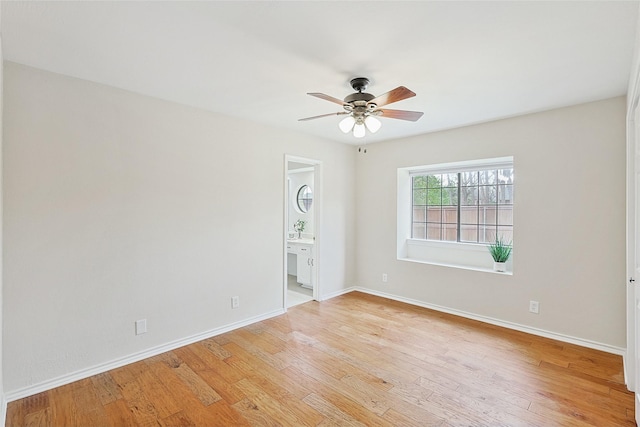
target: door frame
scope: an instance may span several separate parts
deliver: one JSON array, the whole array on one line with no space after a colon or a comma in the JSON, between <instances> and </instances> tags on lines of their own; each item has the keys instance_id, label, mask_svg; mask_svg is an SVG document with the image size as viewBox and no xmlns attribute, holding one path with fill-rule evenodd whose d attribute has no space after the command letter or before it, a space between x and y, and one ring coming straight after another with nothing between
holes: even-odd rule
<instances>
[{"instance_id":1,"label":"door frame","mask_svg":"<svg viewBox=\"0 0 640 427\"><path fill-rule=\"evenodd\" d=\"M623 359L625 382L628 389L634 392L635 420L640 420L640 409L638 387L640 383L640 375L639 348L638 335L640 331L639 301L640 291L637 280L640 280L640 276L637 272L640 266L638 262L638 243L640 243L640 229L639 214L640 190L637 179L638 169L637 154L640 149L640 90L640 71L639 67L633 67L627 102L626 131L627 142L626 159L626 176L627 180L626 209L627 213L626 222L626 281L627 347Z\"/></svg>"},{"instance_id":2,"label":"door frame","mask_svg":"<svg viewBox=\"0 0 640 427\"><path fill-rule=\"evenodd\" d=\"M636 228L635 161L636 140L635 123L635 111L637 107L637 101L631 100L629 107L627 118L627 184L626 207L627 211L626 226L626 279L635 278L635 263L636 256L635 252ZM636 317L635 313L636 307L635 287L627 282L626 291L627 328L626 335L627 340L626 347L626 353L623 358L625 382L629 390L635 391L636 387Z\"/></svg>"},{"instance_id":3,"label":"door frame","mask_svg":"<svg viewBox=\"0 0 640 427\"><path fill-rule=\"evenodd\" d=\"M283 183L284 197L282 241L283 255L283 307L286 312L287 308L288 260L287 246L289 214L290 195L288 174L290 162L307 164L314 169L313 207L314 235L314 241L313 256L314 268L312 269L313 299L317 301L321 301L321 292L320 271L321 261L320 254L322 230L322 162L319 160L287 154L284 155L284 174Z\"/></svg>"}]
</instances>

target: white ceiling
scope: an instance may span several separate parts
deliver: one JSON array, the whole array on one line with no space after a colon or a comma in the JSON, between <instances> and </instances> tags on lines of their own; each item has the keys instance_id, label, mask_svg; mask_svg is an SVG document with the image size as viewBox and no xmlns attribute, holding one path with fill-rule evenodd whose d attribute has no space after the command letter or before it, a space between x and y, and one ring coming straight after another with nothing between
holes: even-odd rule
<instances>
[{"instance_id":1,"label":"white ceiling","mask_svg":"<svg viewBox=\"0 0 640 427\"><path fill-rule=\"evenodd\" d=\"M339 116L298 123L299 118L340 111L341 106L308 96L306 92L321 92L341 99L352 92L348 80L363 75L372 81L367 91L377 96L402 84L417 93L416 97L393 104L389 108L422 111L426 113L417 123L383 118L383 127L377 134L365 136L366 143L387 140L626 94L635 38L639 2L449 2L351 1L329 2L115 2L2 2L1 10L4 59L173 101L351 144L364 142L338 131Z\"/></svg>"}]
</instances>

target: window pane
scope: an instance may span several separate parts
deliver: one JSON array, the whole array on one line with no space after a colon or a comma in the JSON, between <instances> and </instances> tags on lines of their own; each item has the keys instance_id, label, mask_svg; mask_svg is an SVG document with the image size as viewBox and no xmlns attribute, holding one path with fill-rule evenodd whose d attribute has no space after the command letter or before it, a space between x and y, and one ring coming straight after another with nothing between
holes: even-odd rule
<instances>
[{"instance_id":1,"label":"window pane","mask_svg":"<svg viewBox=\"0 0 640 427\"><path fill-rule=\"evenodd\" d=\"M465 242L477 242L478 236L478 229L477 225L465 225L461 224L460 229L460 241Z\"/></svg>"},{"instance_id":2,"label":"window pane","mask_svg":"<svg viewBox=\"0 0 640 427\"><path fill-rule=\"evenodd\" d=\"M441 240L441 225L439 224L427 224L427 239L430 240Z\"/></svg>"},{"instance_id":3,"label":"window pane","mask_svg":"<svg viewBox=\"0 0 640 427\"><path fill-rule=\"evenodd\" d=\"M441 175L428 175L427 178L427 187L430 188L441 188L442 184L441 183Z\"/></svg>"},{"instance_id":4,"label":"window pane","mask_svg":"<svg viewBox=\"0 0 640 427\"><path fill-rule=\"evenodd\" d=\"M498 237L503 239L503 241L508 242L513 242L513 226L499 226L498 229Z\"/></svg>"},{"instance_id":5,"label":"window pane","mask_svg":"<svg viewBox=\"0 0 640 427\"><path fill-rule=\"evenodd\" d=\"M503 225L513 225L513 207L514 206L510 205L501 206L503 205L499 206L498 215L498 224Z\"/></svg>"},{"instance_id":6,"label":"window pane","mask_svg":"<svg viewBox=\"0 0 640 427\"><path fill-rule=\"evenodd\" d=\"M478 199L478 187L460 187L460 205L477 205Z\"/></svg>"},{"instance_id":7,"label":"window pane","mask_svg":"<svg viewBox=\"0 0 640 427\"><path fill-rule=\"evenodd\" d=\"M431 188L427 190L428 193L427 198L428 196L427 201L428 205L438 205L438 206L442 204L441 195L442 197L442 190L440 189L431 189Z\"/></svg>"},{"instance_id":8,"label":"window pane","mask_svg":"<svg viewBox=\"0 0 640 427\"><path fill-rule=\"evenodd\" d=\"M498 183L501 184L513 184L514 180L514 177L513 168L509 168L511 169L502 169L498 171Z\"/></svg>"},{"instance_id":9,"label":"window pane","mask_svg":"<svg viewBox=\"0 0 640 427\"><path fill-rule=\"evenodd\" d=\"M478 207L474 207L460 206L460 222L468 224L478 224Z\"/></svg>"},{"instance_id":10,"label":"window pane","mask_svg":"<svg viewBox=\"0 0 640 427\"><path fill-rule=\"evenodd\" d=\"M486 170L482 171L479 171L479 184L481 185L496 184L497 182L497 171L495 170Z\"/></svg>"},{"instance_id":11,"label":"window pane","mask_svg":"<svg viewBox=\"0 0 640 427\"><path fill-rule=\"evenodd\" d=\"M425 189L414 189L413 192L413 204L414 206L419 205L426 205L427 197L427 190Z\"/></svg>"},{"instance_id":12,"label":"window pane","mask_svg":"<svg viewBox=\"0 0 640 427\"><path fill-rule=\"evenodd\" d=\"M478 173L479 172L476 171L472 172L464 172L460 174L461 180L460 186L470 186L477 185L478 183Z\"/></svg>"},{"instance_id":13,"label":"window pane","mask_svg":"<svg viewBox=\"0 0 640 427\"><path fill-rule=\"evenodd\" d=\"M439 207L428 207L427 210L427 221L430 222L435 222L440 223L442 220L442 214L441 216L442 209Z\"/></svg>"},{"instance_id":14,"label":"window pane","mask_svg":"<svg viewBox=\"0 0 640 427\"><path fill-rule=\"evenodd\" d=\"M499 203L502 204L513 204L513 185L511 184L509 185L499 185Z\"/></svg>"},{"instance_id":15,"label":"window pane","mask_svg":"<svg viewBox=\"0 0 640 427\"><path fill-rule=\"evenodd\" d=\"M457 187L450 187L446 188L442 188L442 204L445 205L454 205L454 206L458 204L458 191Z\"/></svg>"},{"instance_id":16,"label":"window pane","mask_svg":"<svg viewBox=\"0 0 640 427\"><path fill-rule=\"evenodd\" d=\"M479 204L482 205L491 205L491 204L495 205L497 201L497 193L496 195L497 190L496 186L480 186L478 190L479 192Z\"/></svg>"},{"instance_id":17,"label":"window pane","mask_svg":"<svg viewBox=\"0 0 640 427\"><path fill-rule=\"evenodd\" d=\"M442 222L452 224L457 224L458 215L458 211L457 206L451 206L449 207L443 207L443 218Z\"/></svg>"},{"instance_id":18,"label":"window pane","mask_svg":"<svg viewBox=\"0 0 640 427\"><path fill-rule=\"evenodd\" d=\"M451 174L443 174L442 177L442 186L445 187L457 187L458 183L458 175L457 173L453 173Z\"/></svg>"},{"instance_id":19,"label":"window pane","mask_svg":"<svg viewBox=\"0 0 640 427\"><path fill-rule=\"evenodd\" d=\"M440 173L412 176L412 238L421 239L485 244L495 242L496 238L513 239L513 212L514 172L512 167L501 169L468 171L459 173Z\"/></svg>"},{"instance_id":20,"label":"window pane","mask_svg":"<svg viewBox=\"0 0 640 427\"><path fill-rule=\"evenodd\" d=\"M447 241L457 241L457 225L455 224L444 224L443 227L443 233L442 240Z\"/></svg>"},{"instance_id":21,"label":"window pane","mask_svg":"<svg viewBox=\"0 0 640 427\"><path fill-rule=\"evenodd\" d=\"M479 225L479 243L492 243L496 241L496 225Z\"/></svg>"},{"instance_id":22,"label":"window pane","mask_svg":"<svg viewBox=\"0 0 640 427\"><path fill-rule=\"evenodd\" d=\"M479 207L479 213L478 222L481 224L485 224L496 225L496 205L492 206L483 206Z\"/></svg>"},{"instance_id":23,"label":"window pane","mask_svg":"<svg viewBox=\"0 0 640 427\"><path fill-rule=\"evenodd\" d=\"M413 179L413 187L414 189L419 188L426 188L427 186L427 177L425 176L414 176Z\"/></svg>"},{"instance_id":24,"label":"window pane","mask_svg":"<svg viewBox=\"0 0 640 427\"><path fill-rule=\"evenodd\" d=\"M422 223L414 223L412 229L412 238L417 239L426 239L426 224Z\"/></svg>"}]
</instances>

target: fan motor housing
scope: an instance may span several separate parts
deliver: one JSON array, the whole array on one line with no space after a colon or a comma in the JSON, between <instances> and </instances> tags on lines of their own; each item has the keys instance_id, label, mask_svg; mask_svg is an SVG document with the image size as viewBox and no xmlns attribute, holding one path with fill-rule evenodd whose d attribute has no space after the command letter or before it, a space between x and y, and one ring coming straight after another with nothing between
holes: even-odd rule
<instances>
[{"instance_id":1,"label":"fan motor housing","mask_svg":"<svg viewBox=\"0 0 640 427\"><path fill-rule=\"evenodd\" d=\"M369 93L356 92L356 93L351 94L344 98L344 102L347 103L354 103L354 106L357 101L362 101L364 105L365 104L369 101L375 98L375 96Z\"/></svg>"}]
</instances>

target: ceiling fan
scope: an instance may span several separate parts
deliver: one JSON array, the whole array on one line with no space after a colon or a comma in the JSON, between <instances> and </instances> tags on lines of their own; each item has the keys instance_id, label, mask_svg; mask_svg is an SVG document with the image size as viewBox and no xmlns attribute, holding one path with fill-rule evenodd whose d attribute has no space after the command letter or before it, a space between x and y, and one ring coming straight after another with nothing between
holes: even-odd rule
<instances>
[{"instance_id":1,"label":"ceiling fan","mask_svg":"<svg viewBox=\"0 0 640 427\"><path fill-rule=\"evenodd\" d=\"M354 137L360 138L365 136L365 128L374 133L380 129L381 123L376 117L381 117L411 121L416 121L422 116L423 112L400 110L384 109L380 107L412 97L416 94L404 86L400 86L382 95L378 96L363 92L369 84L369 79L362 77L358 77L350 81L351 86L356 92L349 95L342 100L322 93L307 93L309 95L341 105L344 111L299 119L299 121L306 121L331 116L346 116L339 124L339 128L345 133L353 132Z\"/></svg>"}]
</instances>

